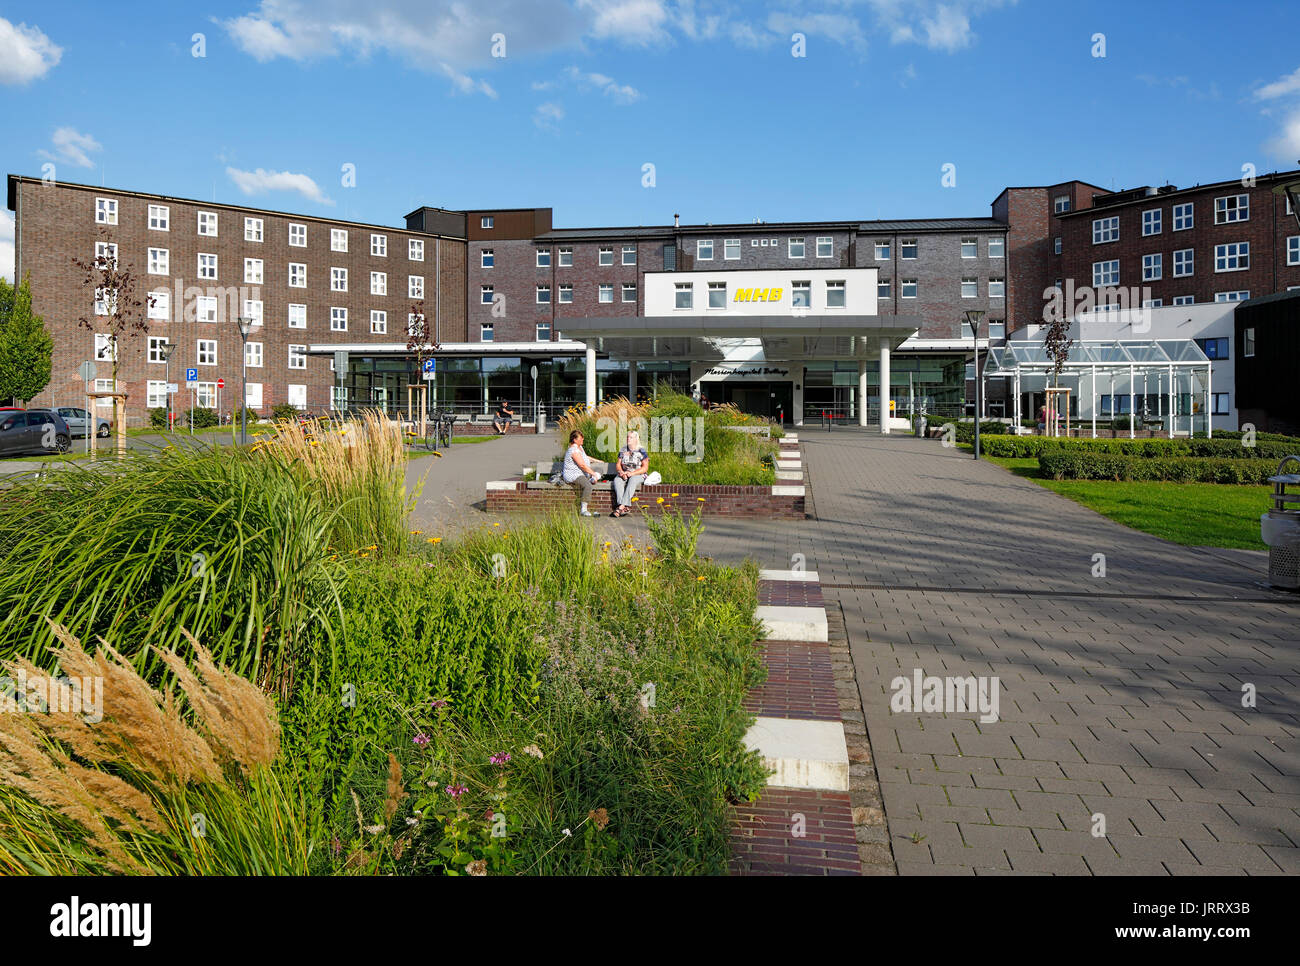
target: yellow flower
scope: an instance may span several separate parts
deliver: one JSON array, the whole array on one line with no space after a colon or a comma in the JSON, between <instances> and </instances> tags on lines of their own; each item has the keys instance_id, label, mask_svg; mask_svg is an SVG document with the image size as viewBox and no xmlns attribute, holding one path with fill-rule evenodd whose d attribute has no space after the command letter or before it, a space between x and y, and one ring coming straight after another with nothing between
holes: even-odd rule
<instances>
[{"instance_id":1,"label":"yellow flower","mask_svg":"<svg viewBox=\"0 0 1300 966\"><path fill-rule=\"evenodd\" d=\"M363 558L367 558L371 555L367 552L363 552L359 555Z\"/></svg>"},{"instance_id":2,"label":"yellow flower","mask_svg":"<svg viewBox=\"0 0 1300 966\"><path fill-rule=\"evenodd\" d=\"M440 543L442 539L441 537L432 537L427 539L427 543L435 544Z\"/></svg>"},{"instance_id":3,"label":"yellow flower","mask_svg":"<svg viewBox=\"0 0 1300 966\"><path fill-rule=\"evenodd\" d=\"M671 497L676 498L680 495L679 494L675 492L671 494Z\"/></svg>"},{"instance_id":4,"label":"yellow flower","mask_svg":"<svg viewBox=\"0 0 1300 966\"><path fill-rule=\"evenodd\" d=\"M605 541L603 545L604 547L608 547L612 546L612 542L610 541Z\"/></svg>"},{"instance_id":5,"label":"yellow flower","mask_svg":"<svg viewBox=\"0 0 1300 966\"><path fill-rule=\"evenodd\" d=\"M664 503L664 499L663 497L659 497L656 501L657 504L662 504Z\"/></svg>"},{"instance_id":6,"label":"yellow flower","mask_svg":"<svg viewBox=\"0 0 1300 966\"><path fill-rule=\"evenodd\" d=\"M499 527L500 525L500 523L499 522L495 522L491 525L494 527Z\"/></svg>"},{"instance_id":7,"label":"yellow flower","mask_svg":"<svg viewBox=\"0 0 1300 966\"><path fill-rule=\"evenodd\" d=\"M419 529L414 529L409 532L413 535L419 535L423 533L423 531Z\"/></svg>"},{"instance_id":8,"label":"yellow flower","mask_svg":"<svg viewBox=\"0 0 1300 966\"><path fill-rule=\"evenodd\" d=\"M638 497L633 497L631 502L639 502L640 498Z\"/></svg>"},{"instance_id":9,"label":"yellow flower","mask_svg":"<svg viewBox=\"0 0 1300 966\"><path fill-rule=\"evenodd\" d=\"M705 576L701 575L697 577L697 581L700 582L704 581L706 579Z\"/></svg>"},{"instance_id":10,"label":"yellow flower","mask_svg":"<svg viewBox=\"0 0 1300 966\"><path fill-rule=\"evenodd\" d=\"M703 498L697 498L697 502L705 502L705 499Z\"/></svg>"}]
</instances>

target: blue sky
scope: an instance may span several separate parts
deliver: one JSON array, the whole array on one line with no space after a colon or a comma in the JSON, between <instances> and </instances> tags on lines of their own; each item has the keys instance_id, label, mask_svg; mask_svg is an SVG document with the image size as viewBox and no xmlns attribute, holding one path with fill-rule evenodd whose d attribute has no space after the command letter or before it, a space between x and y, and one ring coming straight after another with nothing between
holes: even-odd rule
<instances>
[{"instance_id":1,"label":"blue sky","mask_svg":"<svg viewBox=\"0 0 1300 966\"><path fill-rule=\"evenodd\" d=\"M664 224L678 211L686 222L984 215L1001 187L1079 178L1109 187L1226 180L1253 163L1259 172L1295 167L1300 154L1300 50L1288 34L1292 4L1153 3L1034 0L833 0L768 4L675 0L343 0L125 3L111 7L81 3L0 3L0 108L8 121L0 153L3 170L40 176L47 161L66 180L394 224L413 207L552 206L557 226ZM0 270L12 271L12 216L0 217ZM341 184L343 165L355 165L355 187ZM504 34L505 57L493 57L493 34ZM805 56L792 56L794 33L805 36ZM955 165L955 186L942 184L947 164ZM194 56L195 33L203 33L204 57ZM654 165L654 187L643 186L646 164Z\"/></svg>"}]
</instances>

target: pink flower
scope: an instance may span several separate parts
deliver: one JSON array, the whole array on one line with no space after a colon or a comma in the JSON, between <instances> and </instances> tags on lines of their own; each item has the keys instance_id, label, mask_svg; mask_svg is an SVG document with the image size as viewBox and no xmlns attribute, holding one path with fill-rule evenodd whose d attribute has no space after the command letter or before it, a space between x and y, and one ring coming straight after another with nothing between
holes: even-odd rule
<instances>
[{"instance_id":1,"label":"pink flower","mask_svg":"<svg viewBox=\"0 0 1300 966\"><path fill-rule=\"evenodd\" d=\"M421 733L414 736L413 741L415 745L422 747L428 745L430 742L430 738L425 734Z\"/></svg>"},{"instance_id":2,"label":"pink flower","mask_svg":"<svg viewBox=\"0 0 1300 966\"><path fill-rule=\"evenodd\" d=\"M490 759L490 763L500 766L503 766L511 760L511 754L504 752L503 752L492 755Z\"/></svg>"},{"instance_id":3,"label":"pink flower","mask_svg":"<svg viewBox=\"0 0 1300 966\"><path fill-rule=\"evenodd\" d=\"M462 785L448 785L445 789L446 793L454 799L458 799L468 791L467 787Z\"/></svg>"}]
</instances>

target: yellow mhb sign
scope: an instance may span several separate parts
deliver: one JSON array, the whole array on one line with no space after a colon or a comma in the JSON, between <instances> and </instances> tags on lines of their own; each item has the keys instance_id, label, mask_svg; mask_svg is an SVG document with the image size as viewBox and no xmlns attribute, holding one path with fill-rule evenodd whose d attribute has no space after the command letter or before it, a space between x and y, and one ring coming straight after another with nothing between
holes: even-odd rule
<instances>
[{"instance_id":1,"label":"yellow mhb sign","mask_svg":"<svg viewBox=\"0 0 1300 966\"><path fill-rule=\"evenodd\" d=\"M737 289L732 302L779 302L783 294L783 288L778 287L768 289L756 288L752 289L744 288Z\"/></svg>"}]
</instances>

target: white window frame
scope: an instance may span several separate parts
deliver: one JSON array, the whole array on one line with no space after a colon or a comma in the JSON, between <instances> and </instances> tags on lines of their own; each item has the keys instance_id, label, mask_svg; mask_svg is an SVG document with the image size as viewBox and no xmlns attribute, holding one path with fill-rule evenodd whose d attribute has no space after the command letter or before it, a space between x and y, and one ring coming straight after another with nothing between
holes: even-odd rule
<instances>
[{"instance_id":1,"label":"white window frame","mask_svg":"<svg viewBox=\"0 0 1300 966\"><path fill-rule=\"evenodd\" d=\"M1215 224L1230 224L1250 221L1250 198L1247 192L1230 195L1215 197ZM1235 202L1230 206L1228 202Z\"/></svg>"},{"instance_id":2,"label":"white window frame","mask_svg":"<svg viewBox=\"0 0 1300 966\"><path fill-rule=\"evenodd\" d=\"M792 236L787 239L787 257L791 259L804 259L806 256L806 244L804 236ZM796 246L798 250L796 254Z\"/></svg>"},{"instance_id":3,"label":"white window frame","mask_svg":"<svg viewBox=\"0 0 1300 966\"><path fill-rule=\"evenodd\" d=\"M254 243L262 243L264 238L264 222L262 218L244 217L244 241Z\"/></svg>"},{"instance_id":4,"label":"white window frame","mask_svg":"<svg viewBox=\"0 0 1300 966\"><path fill-rule=\"evenodd\" d=\"M481 216L480 221L480 229L490 229L494 228L494 216Z\"/></svg>"},{"instance_id":5,"label":"white window frame","mask_svg":"<svg viewBox=\"0 0 1300 966\"><path fill-rule=\"evenodd\" d=\"M1163 229L1163 208L1156 208L1142 211L1142 236L1147 237L1161 234Z\"/></svg>"},{"instance_id":6,"label":"white window frame","mask_svg":"<svg viewBox=\"0 0 1300 966\"><path fill-rule=\"evenodd\" d=\"M874 242L874 257L876 261L887 261L892 259L892 243L888 240L882 241L878 240Z\"/></svg>"},{"instance_id":7,"label":"white window frame","mask_svg":"<svg viewBox=\"0 0 1300 966\"><path fill-rule=\"evenodd\" d=\"M635 303L637 300L637 287L636 283L621 283L621 302L626 304L629 303ZM629 292L632 297L629 298Z\"/></svg>"},{"instance_id":8,"label":"white window frame","mask_svg":"<svg viewBox=\"0 0 1300 966\"><path fill-rule=\"evenodd\" d=\"M600 246L598 249L598 266L612 266L614 263L612 246Z\"/></svg>"},{"instance_id":9,"label":"white window frame","mask_svg":"<svg viewBox=\"0 0 1300 966\"><path fill-rule=\"evenodd\" d=\"M917 260L919 257L919 238L900 239L900 260ZM912 254L908 256L907 252L910 247Z\"/></svg>"},{"instance_id":10,"label":"white window frame","mask_svg":"<svg viewBox=\"0 0 1300 966\"><path fill-rule=\"evenodd\" d=\"M557 251L557 267L573 267L573 248L570 246L560 246Z\"/></svg>"},{"instance_id":11,"label":"white window frame","mask_svg":"<svg viewBox=\"0 0 1300 966\"><path fill-rule=\"evenodd\" d=\"M200 367L216 367L219 363L217 339L197 339L196 344L196 365Z\"/></svg>"},{"instance_id":12,"label":"white window frame","mask_svg":"<svg viewBox=\"0 0 1300 966\"><path fill-rule=\"evenodd\" d=\"M219 278L219 262L217 253L203 253L197 253L197 278L207 280L214 280ZM205 259L211 260L205 263ZM210 273L207 271L210 267Z\"/></svg>"},{"instance_id":13,"label":"white window frame","mask_svg":"<svg viewBox=\"0 0 1300 966\"><path fill-rule=\"evenodd\" d=\"M833 236L817 236L815 243L815 258L830 258L834 257L834 240ZM826 250L823 254L823 246Z\"/></svg>"},{"instance_id":14,"label":"white window frame","mask_svg":"<svg viewBox=\"0 0 1300 966\"><path fill-rule=\"evenodd\" d=\"M1175 306L1188 305L1195 304L1195 295L1174 296L1172 303Z\"/></svg>"},{"instance_id":15,"label":"white window frame","mask_svg":"<svg viewBox=\"0 0 1300 966\"><path fill-rule=\"evenodd\" d=\"M388 238L386 234L378 233L372 233L370 236L370 252L372 257L387 257L388 247Z\"/></svg>"},{"instance_id":16,"label":"white window frame","mask_svg":"<svg viewBox=\"0 0 1300 966\"><path fill-rule=\"evenodd\" d=\"M147 318L151 320L170 321L170 291L165 288L153 290L147 294L154 300L147 307Z\"/></svg>"},{"instance_id":17,"label":"white window frame","mask_svg":"<svg viewBox=\"0 0 1300 966\"><path fill-rule=\"evenodd\" d=\"M960 239L960 256L964 259L974 259L978 257L978 237L973 237L967 236ZM970 253L967 253L968 248Z\"/></svg>"},{"instance_id":18,"label":"white window frame","mask_svg":"<svg viewBox=\"0 0 1300 966\"><path fill-rule=\"evenodd\" d=\"M289 303L287 313L287 327L291 329L297 329L302 330L307 328L307 308L305 303Z\"/></svg>"},{"instance_id":19,"label":"white window frame","mask_svg":"<svg viewBox=\"0 0 1300 966\"><path fill-rule=\"evenodd\" d=\"M621 253L621 264L624 266L635 266L637 263L637 250L636 246L622 246ZM629 255L631 256L629 261Z\"/></svg>"},{"instance_id":20,"label":"white window frame","mask_svg":"<svg viewBox=\"0 0 1300 966\"><path fill-rule=\"evenodd\" d=\"M707 286L708 299L707 308L715 310L727 308L727 284L724 280L720 282L709 282ZM716 304L714 298L715 294L720 296Z\"/></svg>"},{"instance_id":21,"label":"white window frame","mask_svg":"<svg viewBox=\"0 0 1300 966\"><path fill-rule=\"evenodd\" d=\"M1300 265L1300 234L1286 237L1286 264L1289 266L1296 265Z\"/></svg>"},{"instance_id":22,"label":"white window frame","mask_svg":"<svg viewBox=\"0 0 1300 966\"><path fill-rule=\"evenodd\" d=\"M1119 215L1113 215L1095 219L1092 223L1092 245L1117 243L1120 235Z\"/></svg>"},{"instance_id":23,"label":"white window frame","mask_svg":"<svg viewBox=\"0 0 1300 966\"><path fill-rule=\"evenodd\" d=\"M95 202L95 223L99 224L118 225L119 207L117 199L102 197L96 197Z\"/></svg>"},{"instance_id":24,"label":"white window frame","mask_svg":"<svg viewBox=\"0 0 1300 966\"><path fill-rule=\"evenodd\" d=\"M919 297L919 281L914 278L912 279L903 279L901 282L900 293L900 297L904 299L914 299ZM912 288L912 294L907 294L909 286Z\"/></svg>"},{"instance_id":25,"label":"white window frame","mask_svg":"<svg viewBox=\"0 0 1300 966\"><path fill-rule=\"evenodd\" d=\"M348 269L344 267L332 266L330 270L330 291L346 293L348 290Z\"/></svg>"},{"instance_id":26,"label":"white window frame","mask_svg":"<svg viewBox=\"0 0 1300 966\"><path fill-rule=\"evenodd\" d=\"M845 309L847 305L847 293L846 280L826 280L825 285L825 305L827 309Z\"/></svg>"},{"instance_id":27,"label":"white window frame","mask_svg":"<svg viewBox=\"0 0 1300 966\"><path fill-rule=\"evenodd\" d=\"M219 237L219 213L205 210L197 210L197 235L204 237Z\"/></svg>"},{"instance_id":28,"label":"white window frame","mask_svg":"<svg viewBox=\"0 0 1300 966\"><path fill-rule=\"evenodd\" d=\"M1053 204L1053 214L1059 214L1071 211L1071 201L1069 195L1059 195L1054 197Z\"/></svg>"},{"instance_id":29,"label":"white window frame","mask_svg":"<svg viewBox=\"0 0 1300 966\"><path fill-rule=\"evenodd\" d=\"M118 261L118 244L111 242L97 241L95 244L95 259L97 263L100 258L106 258L111 267L116 268Z\"/></svg>"},{"instance_id":30,"label":"white window frame","mask_svg":"<svg viewBox=\"0 0 1300 966\"><path fill-rule=\"evenodd\" d=\"M387 334L387 310L371 309L369 314L370 316L370 334Z\"/></svg>"},{"instance_id":31,"label":"white window frame","mask_svg":"<svg viewBox=\"0 0 1300 966\"><path fill-rule=\"evenodd\" d=\"M1142 255L1142 281L1158 281L1163 279L1163 253L1151 253Z\"/></svg>"},{"instance_id":32,"label":"white window frame","mask_svg":"<svg viewBox=\"0 0 1300 966\"><path fill-rule=\"evenodd\" d=\"M163 336L149 336L147 343L147 362L150 364L166 364L167 360L162 356L162 348L166 346L169 341L167 337Z\"/></svg>"},{"instance_id":33,"label":"white window frame","mask_svg":"<svg viewBox=\"0 0 1300 966\"><path fill-rule=\"evenodd\" d=\"M421 299L425 298L425 280L424 276L414 275L408 276L408 298Z\"/></svg>"},{"instance_id":34,"label":"white window frame","mask_svg":"<svg viewBox=\"0 0 1300 966\"><path fill-rule=\"evenodd\" d=\"M1215 292L1215 303L1222 303L1244 301L1250 299L1250 290L1234 290L1234 291Z\"/></svg>"},{"instance_id":35,"label":"white window frame","mask_svg":"<svg viewBox=\"0 0 1300 966\"><path fill-rule=\"evenodd\" d=\"M714 242L710 239L697 240L697 248L696 261L713 261ZM704 253L707 249L707 254Z\"/></svg>"},{"instance_id":36,"label":"white window frame","mask_svg":"<svg viewBox=\"0 0 1300 966\"><path fill-rule=\"evenodd\" d=\"M598 283L598 304L614 304L614 287L613 283Z\"/></svg>"},{"instance_id":37,"label":"white window frame","mask_svg":"<svg viewBox=\"0 0 1300 966\"><path fill-rule=\"evenodd\" d=\"M997 276L989 277L988 288L988 295L989 299L1004 299L1006 286L1004 277Z\"/></svg>"},{"instance_id":38,"label":"white window frame","mask_svg":"<svg viewBox=\"0 0 1300 966\"><path fill-rule=\"evenodd\" d=\"M960 285L961 298L978 298L978 277L962 277Z\"/></svg>"},{"instance_id":39,"label":"white window frame","mask_svg":"<svg viewBox=\"0 0 1300 966\"><path fill-rule=\"evenodd\" d=\"M1195 252L1194 248L1178 249L1173 252L1173 277L1177 278L1194 276Z\"/></svg>"},{"instance_id":40,"label":"white window frame","mask_svg":"<svg viewBox=\"0 0 1300 966\"><path fill-rule=\"evenodd\" d=\"M163 205L149 205L147 211L147 225L149 230L169 232L170 220L170 213L169 206Z\"/></svg>"},{"instance_id":41,"label":"white window frame","mask_svg":"<svg viewBox=\"0 0 1300 966\"><path fill-rule=\"evenodd\" d=\"M542 268L551 268L552 253L550 249L544 248L537 248L535 251L535 267Z\"/></svg>"},{"instance_id":42,"label":"white window frame","mask_svg":"<svg viewBox=\"0 0 1300 966\"><path fill-rule=\"evenodd\" d=\"M1182 231L1194 228L1194 205L1191 201L1173 205L1172 222L1172 231Z\"/></svg>"},{"instance_id":43,"label":"white window frame","mask_svg":"<svg viewBox=\"0 0 1300 966\"><path fill-rule=\"evenodd\" d=\"M480 342L494 342L494 322L480 323Z\"/></svg>"},{"instance_id":44,"label":"white window frame","mask_svg":"<svg viewBox=\"0 0 1300 966\"><path fill-rule=\"evenodd\" d=\"M195 317L197 322L216 324L219 320L219 300L214 296L195 296Z\"/></svg>"},{"instance_id":45,"label":"white window frame","mask_svg":"<svg viewBox=\"0 0 1300 966\"><path fill-rule=\"evenodd\" d=\"M737 238L724 239L724 260L728 261L733 260L739 260L741 257L741 239ZM735 255L730 253L734 249Z\"/></svg>"},{"instance_id":46,"label":"white window frame","mask_svg":"<svg viewBox=\"0 0 1300 966\"><path fill-rule=\"evenodd\" d=\"M151 409L158 408L165 408L167 404L167 382L163 380L147 380L146 407Z\"/></svg>"},{"instance_id":47,"label":"white window frame","mask_svg":"<svg viewBox=\"0 0 1300 966\"><path fill-rule=\"evenodd\" d=\"M480 304L489 305L493 304L494 294L494 285L480 285Z\"/></svg>"},{"instance_id":48,"label":"white window frame","mask_svg":"<svg viewBox=\"0 0 1300 966\"><path fill-rule=\"evenodd\" d=\"M1120 282L1120 259L1109 259L1095 262L1092 266L1093 272L1093 288L1118 286Z\"/></svg>"},{"instance_id":49,"label":"white window frame","mask_svg":"<svg viewBox=\"0 0 1300 966\"><path fill-rule=\"evenodd\" d=\"M264 368L264 344L260 341L254 342L250 341L245 343L245 366L248 368Z\"/></svg>"},{"instance_id":50,"label":"white window frame","mask_svg":"<svg viewBox=\"0 0 1300 966\"><path fill-rule=\"evenodd\" d=\"M558 304L571 304L573 301L573 296L574 286L570 283L563 283L558 285Z\"/></svg>"},{"instance_id":51,"label":"white window frame","mask_svg":"<svg viewBox=\"0 0 1300 966\"><path fill-rule=\"evenodd\" d=\"M877 280L877 299L892 299L892 279Z\"/></svg>"},{"instance_id":52,"label":"white window frame","mask_svg":"<svg viewBox=\"0 0 1300 966\"><path fill-rule=\"evenodd\" d=\"M387 296L387 272L370 271L370 294L378 296Z\"/></svg>"},{"instance_id":53,"label":"white window frame","mask_svg":"<svg viewBox=\"0 0 1300 966\"><path fill-rule=\"evenodd\" d=\"M424 262L425 258L425 243L423 239L413 239L408 239L408 261Z\"/></svg>"},{"instance_id":54,"label":"white window frame","mask_svg":"<svg viewBox=\"0 0 1300 966\"><path fill-rule=\"evenodd\" d=\"M988 238L987 253L989 258L1005 258L1005 238L1002 236L991 236Z\"/></svg>"},{"instance_id":55,"label":"white window frame","mask_svg":"<svg viewBox=\"0 0 1300 966\"><path fill-rule=\"evenodd\" d=\"M550 321L538 321L535 326L535 342L551 342L552 326Z\"/></svg>"},{"instance_id":56,"label":"white window frame","mask_svg":"<svg viewBox=\"0 0 1300 966\"><path fill-rule=\"evenodd\" d=\"M291 370L305 370L307 359L307 344L288 344L287 349L287 368Z\"/></svg>"},{"instance_id":57,"label":"white window frame","mask_svg":"<svg viewBox=\"0 0 1300 966\"><path fill-rule=\"evenodd\" d=\"M551 304L552 296L551 286L548 284L539 284L535 286L535 304L543 305L547 305Z\"/></svg>"},{"instance_id":58,"label":"white window frame","mask_svg":"<svg viewBox=\"0 0 1300 966\"><path fill-rule=\"evenodd\" d=\"M674 310L687 311L693 309L693 283L687 282L685 283L675 283L674 296Z\"/></svg>"},{"instance_id":59,"label":"white window frame","mask_svg":"<svg viewBox=\"0 0 1300 966\"><path fill-rule=\"evenodd\" d=\"M307 247L307 228L306 224L289 222L288 227L288 243L289 247L299 247L303 248Z\"/></svg>"},{"instance_id":60,"label":"white window frame","mask_svg":"<svg viewBox=\"0 0 1300 966\"><path fill-rule=\"evenodd\" d=\"M347 253L348 249L348 230L340 228L330 228L330 251L341 252Z\"/></svg>"},{"instance_id":61,"label":"white window frame","mask_svg":"<svg viewBox=\"0 0 1300 966\"><path fill-rule=\"evenodd\" d=\"M243 302L243 316L251 320L251 326L262 326L264 321L264 307L263 300L259 299L245 299Z\"/></svg>"},{"instance_id":62,"label":"white window frame","mask_svg":"<svg viewBox=\"0 0 1300 966\"><path fill-rule=\"evenodd\" d=\"M288 287L293 288L307 288L307 264L290 262L288 265Z\"/></svg>"},{"instance_id":63,"label":"white window frame","mask_svg":"<svg viewBox=\"0 0 1300 966\"><path fill-rule=\"evenodd\" d=\"M245 257L243 279L246 284L256 284L260 285L264 283L264 261L260 258L255 258Z\"/></svg>"},{"instance_id":64,"label":"white window frame","mask_svg":"<svg viewBox=\"0 0 1300 966\"><path fill-rule=\"evenodd\" d=\"M1222 243L1215 246L1215 274L1249 270L1250 266L1250 244L1247 240L1228 243Z\"/></svg>"},{"instance_id":65,"label":"white window frame","mask_svg":"<svg viewBox=\"0 0 1300 966\"><path fill-rule=\"evenodd\" d=\"M169 249L163 248L148 248L147 274L166 276L170 274L169 269Z\"/></svg>"},{"instance_id":66,"label":"white window frame","mask_svg":"<svg viewBox=\"0 0 1300 966\"><path fill-rule=\"evenodd\" d=\"M330 332L348 332L348 308L345 306L330 306Z\"/></svg>"}]
</instances>

